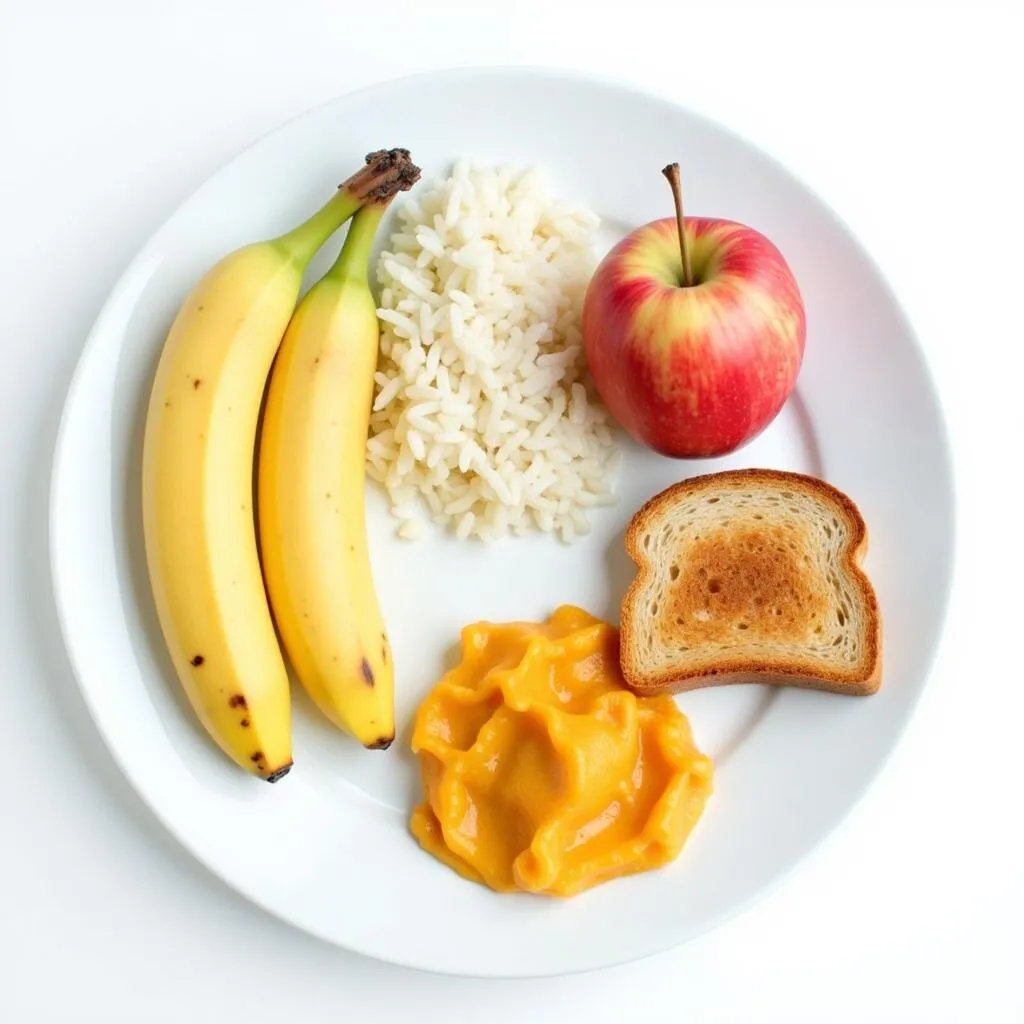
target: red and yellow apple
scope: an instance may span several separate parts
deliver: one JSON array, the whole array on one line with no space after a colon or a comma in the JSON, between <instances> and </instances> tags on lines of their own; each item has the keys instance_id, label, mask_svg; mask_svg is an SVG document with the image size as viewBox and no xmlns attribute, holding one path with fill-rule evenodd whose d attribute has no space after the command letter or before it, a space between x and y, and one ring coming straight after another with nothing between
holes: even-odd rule
<instances>
[{"instance_id":1,"label":"red and yellow apple","mask_svg":"<svg viewBox=\"0 0 1024 1024\"><path fill-rule=\"evenodd\" d=\"M583 309L583 331L586 354L597 389L614 417L636 440L667 456L708 457L727 454L754 438L776 417L795 385L804 354L806 322L802 298L792 272L777 247L756 230L730 220L690 217L685 218L687 254L682 255L677 219L667 218L646 224L625 237L601 262L588 288ZM692 284L685 285L684 258L690 265Z\"/></svg>"}]
</instances>

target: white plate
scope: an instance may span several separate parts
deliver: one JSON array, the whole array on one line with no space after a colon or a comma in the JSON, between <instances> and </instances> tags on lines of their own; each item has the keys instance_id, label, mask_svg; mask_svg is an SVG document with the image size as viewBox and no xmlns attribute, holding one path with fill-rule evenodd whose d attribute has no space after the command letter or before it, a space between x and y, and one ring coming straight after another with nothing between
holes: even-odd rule
<instances>
[{"instance_id":1,"label":"white plate","mask_svg":"<svg viewBox=\"0 0 1024 1024\"><path fill-rule=\"evenodd\" d=\"M55 589L65 637L83 693L103 736L129 779L171 832L215 873L266 910L333 943L387 961L456 974L512 976L564 973L618 963L659 951L705 930L765 892L840 821L883 765L922 690L941 624L949 584L952 535L951 477L941 412L911 330L876 267L831 212L794 178L741 139L669 103L607 83L552 72L477 70L415 77L371 89L316 108L263 139L206 182L147 244L118 284L92 331L69 395L55 461L51 532ZM688 212L743 220L770 236L787 256L805 295L810 334L797 394L768 431L747 449L718 462L677 463L628 446L620 504L596 515L593 535L570 549L549 538L510 540L492 548L434 537L413 546L396 540L380 494L370 495L372 554L399 670L399 739L388 753L361 751L296 695L295 769L280 785L268 786L240 772L215 749L184 704L155 623L141 549L139 479L142 426L152 371L168 324L189 286L222 254L248 241L276 234L302 219L373 147L407 145L430 176L443 172L457 155L548 167L562 195L580 197L601 214L612 235L670 212L670 197L659 170L669 160L682 160ZM637 505L673 480L724 466L776 466L822 474L857 500L872 531L867 568L877 586L886 624L884 689L870 700L741 686L693 693L680 699L700 743L717 761L716 792L680 859L664 870L608 884L570 901L494 894L457 876L420 850L406 828L418 780L408 745L413 708L439 675L464 622L541 616L569 601L612 619L631 571L621 545L622 531Z\"/></svg>"}]
</instances>

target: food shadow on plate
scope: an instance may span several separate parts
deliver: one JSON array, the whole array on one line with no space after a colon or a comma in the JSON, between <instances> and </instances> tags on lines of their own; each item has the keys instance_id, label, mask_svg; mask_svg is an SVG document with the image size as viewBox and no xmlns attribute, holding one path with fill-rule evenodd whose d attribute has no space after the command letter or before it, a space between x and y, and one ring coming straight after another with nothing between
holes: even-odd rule
<instances>
[{"instance_id":1,"label":"food shadow on plate","mask_svg":"<svg viewBox=\"0 0 1024 1024\"><path fill-rule=\"evenodd\" d=\"M321 796L333 802L343 791L371 802L404 818L421 798L417 765L409 745L411 722L408 726L409 736L404 735L407 729L404 711L399 708L395 740L387 750L369 750L328 719L307 693L288 665L292 699L292 727L296 768Z\"/></svg>"},{"instance_id":2,"label":"food shadow on plate","mask_svg":"<svg viewBox=\"0 0 1024 1024\"><path fill-rule=\"evenodd\" d=\"M55 367L54 378L60 383L51 394L45 416L40 418L38 435L33 438L29 470L18 492L24 496L19 534L21 539L10 571L21 578L25 599L21 609L35 650L40 679L53 710L56 733L50 738L71 752L82 771L93 774L111 800L124 811L154 844L162 848L175 865L196 879L210 879L210 874L173 842L167 842L167 833L117 762L110 746L105 742L90 709L62 632L52 574L39 572L40 565L51 564L54 540L49 528L48 513L53 496L52 475L53 458L74 368ZM244 901L228 888L223 888L241 905Z\"/></svg>"},{"instance_id":3,"label":"food shadow on plate","mask_svg":"<svg viewBox=\"0 0 1024 1024\"><path fill-rule=\"evenodd\" d=\"M804 455L808 466L802 471L822 479L826 478L822 454L817 434L813 424L808 406L801 394L799 382L787 401L788 408L792 410L804 449Z\"/></svg>"},{"instance_id":4,"label":"food shadow on plate","mask_svg":"<svg viewBox=\"0 0 1024 1024\"><path fill-rule=\"evenodd\" d=\"M403 768L408 776L408 802L406 810L410 810L424 800L423 791L420 781L420 770L417 757L412 751L412 741L419 701L413 706L407 706L400 700L400 690L397 709L396 736L391 751L396 749ZM461 641L455 641L446 647L439 665L438 680L451 671L459 664L462 658L462 648Z\"/></svg>"},{"instance_id":5,"label":"food shadow on plate","mask_svg":"<svg viewBox=\"0 0 1024 1024\"><path fill-rule=\"evenodd\" d=\"M620 622L621 604L627 590L636 575L636 567L625 548L625 537L628 522L622 529L617 531L605 548L604 558L607 582L607 601L604 607L595 612L608 622L618 626Z\"/></svg>"}]
</instances>

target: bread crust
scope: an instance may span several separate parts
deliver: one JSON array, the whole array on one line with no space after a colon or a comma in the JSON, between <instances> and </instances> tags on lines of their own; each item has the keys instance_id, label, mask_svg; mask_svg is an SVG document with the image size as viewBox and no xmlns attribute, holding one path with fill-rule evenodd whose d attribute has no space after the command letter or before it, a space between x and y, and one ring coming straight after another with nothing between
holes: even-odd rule
<instances>
[{"instance_id":1,"label":"bread crust","mask_svg":"<svg viewBox=\"0 0 1024 1024\"><path fill-rule=\"evenodd\" d=\"M809 688L863 697L878 691L882 676L882 622L875 591L861 566L868 544L868 530L860 510L846 494L822 479L804 474L770 469L737 469L698 476L676 483L649 500L633 517L625 533L625 549L639 570L623 598L621 609L621 664L627 686L641 696L678 693L704 687L753 682ZM789 661L774 659L770 668L759 664L752 656L711 656L696 668L642 672L635 643L637 608L641 594L654 574L657 563L644 554L639 540L666 508L697 495L723 488L757 488L802 490L833 508L847 521L849 540L841 553L843 569L861 592L868 620L864 638L866 653L862 660L863 672L842 672L794 655Z\"/></svg>"}]
</instances>

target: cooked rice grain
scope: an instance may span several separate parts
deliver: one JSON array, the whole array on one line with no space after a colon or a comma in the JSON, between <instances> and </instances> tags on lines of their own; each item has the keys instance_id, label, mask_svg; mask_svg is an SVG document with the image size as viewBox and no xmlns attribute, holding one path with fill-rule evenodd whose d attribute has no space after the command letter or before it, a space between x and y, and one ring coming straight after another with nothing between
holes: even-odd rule
<instances>
[{"instance_id":1,"label":"cooked rice grain","mask_svg":"<svg viewBox=\"0 0 1024 1024\"><path fill-rule=\"evenodd\" d=\"M569 543L590 531L585 509L614 502L614 483L619 460L606 410L596 398L583 356L580 316L584 293L594 268L594 241L598 219L591 211L554 200L538 172L478 167L460 160L449 178L404 203L398 214L400 224L379 260L381 347L367 456L367 474L386 486L401 537L414 540L423 534L414 496L422 496L422 512L462 538L498 539L508 533L553 532Z\"/></svg>"}]
</instances>

